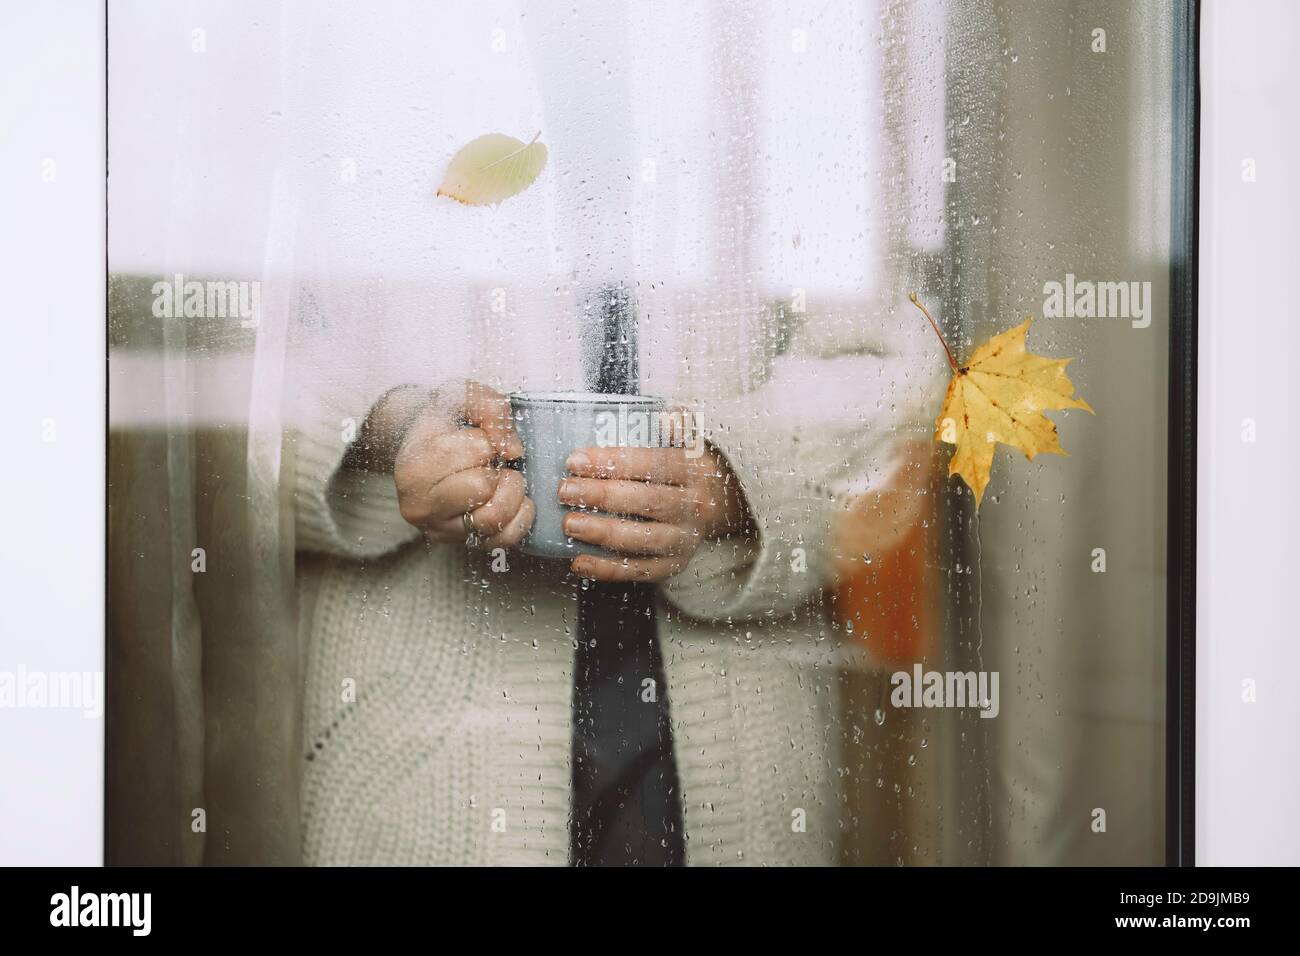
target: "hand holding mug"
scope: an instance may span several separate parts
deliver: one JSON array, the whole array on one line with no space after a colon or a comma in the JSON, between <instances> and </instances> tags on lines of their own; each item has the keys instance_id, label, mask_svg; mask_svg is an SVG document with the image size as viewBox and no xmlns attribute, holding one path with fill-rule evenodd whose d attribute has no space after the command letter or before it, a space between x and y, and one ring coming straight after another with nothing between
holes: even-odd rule
<instances>
[{"instance_id":1,"label":"hand holding mug","mask_svg":"<svg viewBox=\"0 0 1300 956\"><path fill-rule=\"evenodd\" d=\"M402 517L435 541L467 541L485 550L518 545L529 531L535 514L535 503L525 495L523 476L504 464L522 457L523 448L513 425L509 400L489 387L475 382L436 392L415 388L396 389L379 402L368 418L357 446L365 450L364 468L392 471Z\"/></svg>"},{"instance_id":2,"label":"hand holding mug","mask_svg":"<svg viewBox=\"0 0 1300 956\"><path fill-rule=\"evenodd\" d=\"M575 450L565 463L570 475L561 481L558 494L562 504L593 510L570 512L564 519L564 531L570 537L614 552L616 556L577 555L571 562L572 571L586 578L604 581L661 581L683 570L703 541L746 530L751 524L741 488L724 457L707 444L702 455L692 457L685 448L592 447Z\"/></svg>"}]
</instances>

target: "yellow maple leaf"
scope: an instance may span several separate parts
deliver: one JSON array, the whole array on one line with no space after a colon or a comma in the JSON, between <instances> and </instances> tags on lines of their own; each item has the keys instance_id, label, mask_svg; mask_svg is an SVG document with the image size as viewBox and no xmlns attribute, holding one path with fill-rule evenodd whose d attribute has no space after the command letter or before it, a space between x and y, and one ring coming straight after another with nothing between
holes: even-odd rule
<instances>
[{"instance_id":1,"label":"yellow maple leaf","mask_svg":"<svg viewBox=\"0 0 1300 956\"><path fill-rule=\"evenodd\" d=\"M450 164L436 195L449 197L467 205L493 205L521 192L534 182L546 164L548 155L547 146L537 141L540 134L527 144L513 137L498 133L490 133L476 138L457 152Z\"/></svg>"},{"instance_id":2,"label":"yellow maple leaf","mask_svg":"<svg viewBox=\"0 0 1300 956\"><path fill-rule=\"evenodd\" d=\"M954 445L948 475L959 475L974 492L978 508L988 482L996 444L1000 442L1020 449L1030 461L1042 452L1067 455L1059 442L1055 424L1041 411L1080 408L1095 414L1085 400L1075 397L1075 389L1064 369L1072 359L1051 359L1029 353L1025 341L1032 318L995 336L976 349L966 364L959 365L944 341L944 346L954 372L936 425L935 439ZM933 318L913 293L910 300L924 313L942 342L943 338Z\"/></svg>"}]
</instances>

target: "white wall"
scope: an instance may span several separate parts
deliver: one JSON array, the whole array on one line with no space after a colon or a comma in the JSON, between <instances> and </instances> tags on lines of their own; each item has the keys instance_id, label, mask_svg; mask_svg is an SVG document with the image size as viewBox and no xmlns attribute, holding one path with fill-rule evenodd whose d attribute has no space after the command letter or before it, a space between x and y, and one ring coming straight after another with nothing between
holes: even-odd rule
<instances>
[{"instance_id":1,"label":"white wall","mask_svg":"<svg viewBox=\"0 0 1300 956\"><path fill-rule=\"evenodd\" d=\"M104 63L103 4L97 0L71 0L61 4L4 4L0 45L0 285L4 288L3 351L0 397L6 420L0 482L0 864L98 864L102 855L102 699L79 706L37 706L36 688L58 673L87 674L102 687L103 662L104 446Z\"/></svg>"},{"instance_id":2,"label":"white wall","mask_svg":"<svg viewBox=\"0 0 1300 956\"><path fill-rule=\"evenodd\" d=\"M1300 5L1288 0L1210 0L1204 6L1201 191L1197 750L1197 862L1203 864L1300 864L1300 819L1294 808L1300 781L1300 696L1293 684L1300 671L1300 627L1293 604L1300 572L1300 507L1295 486L1300 473L1294 393L1300 334L1297 298L1284 288L1300 268L1297 97L1300 93ZM1254 160L1255 182L1243 181L1243 163ZM1246 419L1254 421L1255 441L1243 440ZM1254 681L1256 700L1247 702L1244 681Z\"/></svg>"}]
</instances>

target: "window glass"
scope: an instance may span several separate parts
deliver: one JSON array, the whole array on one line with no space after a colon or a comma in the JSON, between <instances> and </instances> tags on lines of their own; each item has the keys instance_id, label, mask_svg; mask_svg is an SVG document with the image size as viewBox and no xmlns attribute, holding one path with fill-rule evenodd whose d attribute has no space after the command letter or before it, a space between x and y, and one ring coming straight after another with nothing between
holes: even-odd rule
<instances>
[{"instance_id":1,"label":"window glass","mask_svg":"<svg viewBox=\"0 0 1300 956\"><path fill-rule=\"evenodd\" d=\"M951 0L784 3L192 3L109 7L110 470L108 857L111 862L460 864L683 861L694 864L1155 864L1164 861L1166 424L1173 17L1169 3L1072 5Z\"/></svg>"}]
</instances>

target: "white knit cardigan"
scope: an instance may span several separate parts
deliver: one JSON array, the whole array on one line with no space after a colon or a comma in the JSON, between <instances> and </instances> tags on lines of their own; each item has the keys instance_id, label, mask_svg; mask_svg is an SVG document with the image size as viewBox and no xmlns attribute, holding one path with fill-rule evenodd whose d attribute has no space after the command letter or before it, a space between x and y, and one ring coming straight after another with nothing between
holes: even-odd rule
<instances>
[{"instance_id":1,"label":"white knit cardigan","mask_svg":"<svg viewBox=\"0 0 1300 956\"><path fill-rule=\"evenodd\" d=\"M362 388L314 388L303 391L295 468L302 636L307 645L303 805L304 859L308 864L567 864L572 676L578 581L559 563L510 554L508 572L494 573L487 559L456 544L430 544L400 518L391 477L340 470L345 444L341 422L359 421L390 382ZM837 639L822 596L829 563L826 544L838 492L888 475L900 409L883 395L896 395L908 374L904 355L860 354L787 365L758 391L705 408L710 437L739 477L759 530L757 543L726 541L706 543L684 571L662 586L657 611L681 786L689 864L824 864L834 862L845 811L836 787L842 722L837 687Z\"/></svg>"}]
</instances>

